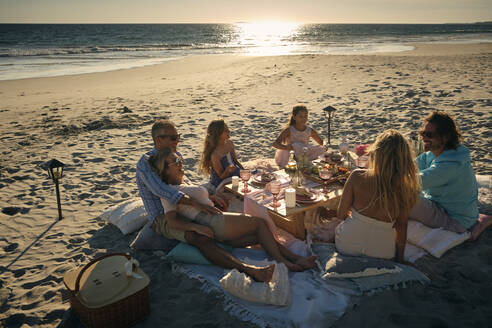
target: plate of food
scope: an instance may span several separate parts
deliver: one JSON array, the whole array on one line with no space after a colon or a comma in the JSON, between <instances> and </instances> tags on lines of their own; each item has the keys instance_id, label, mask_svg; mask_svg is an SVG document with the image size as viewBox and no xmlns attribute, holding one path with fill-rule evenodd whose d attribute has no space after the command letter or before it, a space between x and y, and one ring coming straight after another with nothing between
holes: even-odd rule
<instances>
[{"instance_id":1,"label":"plate of food","mask_svg":"<svg viewBox=\"0 0 492 328\"><path fill-rule=\"evenodd\" d=\"M262 172L262 173L255 175L253 178L254 181L259 184L266 184L276 179L276 176L272 173L266 172Z\"/></svg>"},{"instance_id":2,"label":"plate of food","mask_svg":"<svg viewBox=\"0 0 492 328\"><path fill-rule=\"evenodd\" d=\"M311 191L307 188L301 187L296 187L296 202L300 204L311 204L319 201L322 199L322 195L320 194L315 193Z\"/></svg>"}]
</instances>

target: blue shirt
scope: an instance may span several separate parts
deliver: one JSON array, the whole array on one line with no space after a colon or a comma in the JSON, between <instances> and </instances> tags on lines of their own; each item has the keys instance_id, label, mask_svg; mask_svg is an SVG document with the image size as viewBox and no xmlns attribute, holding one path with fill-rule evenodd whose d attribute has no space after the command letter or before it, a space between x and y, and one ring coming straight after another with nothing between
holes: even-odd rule
<instances>
[{"instance_id":1,"label":"blue shirt","mask_svg":"<svg viewBox=\"0 0 492 328\"><path fill-rule=\"evenodd\" d=\"M143 155L137 163L136 172L136 181L139 191L141 197L150 221L153 222L156 217L164 213L164 210L160 198L163 198L175 204L182 198L184 194L173 187L165 183L161 179L152 169L148 163L148 158L158 152L155 148L153 150ZM182 156L178 153L179 156Z\"/></svg>"},{"instance_id":2,"label":"blue shirt","mask_svg":"<svg viewBox=\"0 0 492 328\"><path fill-rule=\"evenodd\" d=\"M417 161L420 172L424 197L437 203L444 208L450 217L456 220L468 229L478 220L478 187L473 169L470 162L470 150L466 147L461 145L455 150L445 150L436 158L431 151L425 152L417 157Z\"/></svg>"}]
</instances>

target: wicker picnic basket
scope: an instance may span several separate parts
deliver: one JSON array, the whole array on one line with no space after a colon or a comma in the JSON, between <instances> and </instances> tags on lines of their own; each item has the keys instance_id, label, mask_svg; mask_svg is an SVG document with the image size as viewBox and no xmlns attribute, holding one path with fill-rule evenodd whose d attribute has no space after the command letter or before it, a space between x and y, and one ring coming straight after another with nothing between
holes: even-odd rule
<instances>
[{"instance_id":1,"label":"wicker picnic basket","mask_svg":"<svg viewBox=\"0 0 492 328\"><path fill-rule=\"evenodd\" d=\"M148 285L150 281L148 277L138 266L138 262L129 255L122 253L113 253L101 256L93 260L83 267L67 272L63 280L67 289L71 306L84 324L88 327L128 327L144 319L150 312Z\"/></svg>"}]
</instances>

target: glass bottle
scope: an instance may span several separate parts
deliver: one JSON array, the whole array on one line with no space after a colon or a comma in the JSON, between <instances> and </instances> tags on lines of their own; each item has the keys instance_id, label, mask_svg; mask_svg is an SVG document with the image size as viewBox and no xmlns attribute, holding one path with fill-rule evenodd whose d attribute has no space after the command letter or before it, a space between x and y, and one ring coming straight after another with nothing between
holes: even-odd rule
<instances>
[{"instance_id":1,"label":"glass bottle","mask_svg":"<svg viewBox=\"0 0 492 328\"><path fill-rule=\"evenodd\" d=\"M297 164L295 158L294 151L292 150L291 149L287 165L285 168L286 174L287 172L291 179L291 185L294 186L295 186L295 181L297 170Z\"/></svg>"}]
</instances>

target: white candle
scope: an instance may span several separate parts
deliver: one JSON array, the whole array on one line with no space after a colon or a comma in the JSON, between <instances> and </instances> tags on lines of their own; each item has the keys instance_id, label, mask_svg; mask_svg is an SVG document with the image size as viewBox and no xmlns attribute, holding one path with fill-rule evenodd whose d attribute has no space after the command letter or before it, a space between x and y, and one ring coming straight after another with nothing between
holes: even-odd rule
<instances>
[{"instance_id":1,"label":"white candle","mask_svg":"<svg viewBox=\"0 0 492 328\"><path fill-rule=\"evenodd\" d=\"M285 191L285 199L286 207L295 207L296 203L296 193L295 189L291 188L287 188Z\"/></svg>"},{"instance_id":2,"label":"white candle","mask_svg":"<svg viewBox=\"0 0 492 328\"><path fill-rule=\"evenodd\" d=\"M238 188L239 184L239 177L237 176L232 176L232 188Z\"/></svg>"}]
</instances>

